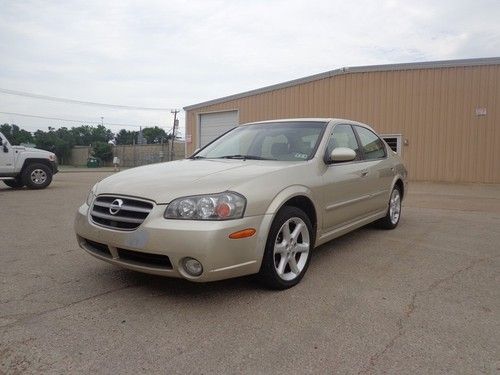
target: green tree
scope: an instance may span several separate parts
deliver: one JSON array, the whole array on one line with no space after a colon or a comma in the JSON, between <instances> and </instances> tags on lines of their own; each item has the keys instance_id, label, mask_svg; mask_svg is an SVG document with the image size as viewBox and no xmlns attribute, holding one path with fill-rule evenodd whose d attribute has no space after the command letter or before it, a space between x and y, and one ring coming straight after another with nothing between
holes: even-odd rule
<instances>
[{"instance_id":1,"label":"green tree","mask_svg":"<svg viewBox=\"0 0 500 375\"><path fill-rule=\"evenodd\" d=\"M114 135L111 130L102 125L98 125L97 127L92 127L91 130L91 143L100 142L108 142L114 138Z\"/></svg>"},{"instance_id":2,"label":"green tree","mask_svg":"<svg viewBox=\"0 0 500 375\"><path fill-rule=\"evenodd\" d=\"M111 130L107 129L105 126L99 125L95 127L88 125L80 125L82 126L74 127L69 131L72 135L74 145L92 145L97 142L107 142L113 139L114 135Z\"/></svg>"},{"instance_id":3,"label":"green tree","mask_svg":"<svg viewBox=\"0 0 500 375\"><path fill-rule=\"evenodd\" d=\"M70 133L71 131L72 135L75 145L90 145L92 142L92 127L88 125L82 125L80 126L71 128Z\"/></svg>"},{"instance_id":4,"label":"green tree","mask_svg":"<svg viewBox=\"0 0 500 375\"><path fill-rule=\"evenodd\" d=\"M75 137L74 136L73 132L69 129L65 127L62 127L54 131L56 135L60 140L62 140L68 143L70 147L72 147L76 145Z\"/></svg>"},{"instance_id":5,"label":"green tree","mask_svg":"<svg viewBox=\"0 0 500 375\"><path fill-rule=\"evenodd\" d=\"M117 145L130 145L134 143L134 139L136 142L138 132L136 131L129 131L125 129L121 129L116 135L115 140Z\"/></svg>"},{"instance_id":6,"label":"green tree","mask_svg":"<svg viewBox=\"0 0 500 375\"><path fill-rule=\"evenodd\" d=\"M22 143L33 143L33 137L31 133L25 130L21 129L15 124L10 125L6 123L0 126L0 130L7 138L12 145L19 145Z\"/></svg>"},{"instance_id":7,"label":"green tree","mask_svg":"<svg viewBox=\"0 0 500 375\"><path fill-rule=\"evenodd\" d=\"M94 143L93 148L93 152L94 156L104 161L111 161L113 157L113 154L112 145L106 142L101 142L99 141Z\"/></svg>"},{"instance_id":8,"label":"green tree","mask_svg":"<svg viewBox=\"0 0 500 375\"><path fill-rule=\"evenodd\" d=\"M55 153L59 160L62 165L67 160L68 160L71 154L71 149L73 146L70 141L60 138L54 128L49 127L49 131L37 130L35 133L34 142L35 140L36 147L42 149Z\"/></svg>"},{"instance_id":9,"label":"green tree","mask_svg":"<svg viewBox=\"0 0 500 375\"><path fill-rule=\"evenodd\" d=\"M167 134L163 129L157 126L153 127L151 127L142 129L142 131L144 138L146 138L148 144L160 143L162 139L165 141L171 138L173 136Z\"/></svg>"}]
</instances>

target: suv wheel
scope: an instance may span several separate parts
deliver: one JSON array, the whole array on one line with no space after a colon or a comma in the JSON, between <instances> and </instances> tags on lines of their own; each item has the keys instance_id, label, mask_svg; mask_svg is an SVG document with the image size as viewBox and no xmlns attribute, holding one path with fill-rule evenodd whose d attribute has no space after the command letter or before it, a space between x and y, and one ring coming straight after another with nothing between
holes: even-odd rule
<instances>
[{"instance_id":1,"label":"suv wheel","mask_svg":"<svg viewBox=\"0 0 500 375\"><path fill-rule=\"evenodd\" d=\"M46 165L39 163L29 164L26 168L23 173L23 181L26 186L31 189L42 189L47 187L51 183L52 179L52 172L50 168Z\"/></svg>"},{"instance_id":2,"label":"suv wheel","mask_svg":"<svg viewBox=\"0 0 500 375\"><path fill-rule=\"evenodd\" d=\"M278 213L270 228L260 271L257 278L267 286L273 289L286 289L298 284L304 275L309 265L314 238L311 222L307 215L301 210L295 207L284 207Z\"/></svg>"},{"instance_id":3,"label":"suv wheel","mask_svg":"<svg viewBox=\"0 0 500 375\"><path fill-rule=\"evenodd\" d=\"M22 188L24 185L20 178L16 178L12 180L3 180L4 183L8 186L12 188L17 189Z\"/></svg>"}]
</instances>

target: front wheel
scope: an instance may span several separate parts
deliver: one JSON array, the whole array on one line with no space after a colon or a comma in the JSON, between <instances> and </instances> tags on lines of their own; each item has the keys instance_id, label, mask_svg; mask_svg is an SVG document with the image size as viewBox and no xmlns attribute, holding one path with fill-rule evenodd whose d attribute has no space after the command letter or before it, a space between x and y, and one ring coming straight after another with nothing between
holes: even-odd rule
<instances>
[{"instance_id":1,"label":"front wheel","mask_svg":"<svg viewBox=\"0 0 500 375\"><path fill-rule=\"evenodd\" d=\"M273 289L286 289L298 284L304 275L308 267L310 260L312 247L314 242L314 235L310 219L303 211L295 207L285 207L280 210L272 224L269 232L261 267L258 278L265 285Z\"/></svg>"},{"instance_id":2,"label":"front wheel","mask_svg":"<svg viewBox=\"0 0 500 375\"><path fill-rule=\"evenodd\" d=\"M377 221L377 225L381 228L386 229L394 229L398 225L401 215L401 210L402 204L401 193L400 188L396 185L392 190L387 211L386 216L381 219Z\"/></svg>"},{"instance_id":3,"label":"front wheel","mask_svg":"<svg viewBox=\"0 0 500 375\"><path fill-rule=\"evenodd\" d=\"M27 166L23 174L23 181L26 186L31 189L43 189L47 187L51 183L52 179L52 171L47 165L39 163L35 163Z\"/></svg>"}]
</instances>

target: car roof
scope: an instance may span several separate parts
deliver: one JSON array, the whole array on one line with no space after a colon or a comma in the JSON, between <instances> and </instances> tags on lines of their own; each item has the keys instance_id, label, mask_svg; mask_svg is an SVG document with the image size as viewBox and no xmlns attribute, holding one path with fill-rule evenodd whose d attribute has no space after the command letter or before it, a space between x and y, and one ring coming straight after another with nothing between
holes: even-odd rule
<instances>
[{"instance_id":1,"label":"car roof","mask_svg":"<svg viewBox=\"0 0 500 375\"><path fill-rule=\"evenodd\" d=\"M338 118L282 118L284 119L279 119L262 121L258 121L247 123L242 124L238 126L255 124L268 123L289 122L333 122L334 125L339 124L348 124L361 126L374 131L369 125L359 122L353 120Z\"/></svg>"}]
</instances>

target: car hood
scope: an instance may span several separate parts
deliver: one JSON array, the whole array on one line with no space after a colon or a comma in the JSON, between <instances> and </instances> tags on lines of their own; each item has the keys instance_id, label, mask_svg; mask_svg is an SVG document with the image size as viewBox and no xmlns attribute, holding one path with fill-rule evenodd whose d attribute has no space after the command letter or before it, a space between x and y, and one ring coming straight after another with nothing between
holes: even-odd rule
<instances>
[{"instance_id":1,"label":"car hood","mask_svg":"<svg viewBox=\"0 0 500 375\"><path fill-rule=\"evenodd\" d=\"M156 164L130 169L113 175L98 183L96 194L111 194L133 196L152 200L159 204L168 203L174 199L184 196L222 192L227 190L231 190L253 178L285 168L293 166L297 162L284 162L245 160L211 159L202 160L198 159L187 159L183 160Z\"/></svg>"},{"instance_id":2,"label":"car hood","mask_svg":"<svg viewBox=\"0 0 500 375\"><path fill-rule=\"evenodd\" d=\"M12 146L13 149L18 151L33 152L46 154L50 154L52 153L48 151L35 148L28 147L22 146Z\"/></svg>"}]
</instances>

